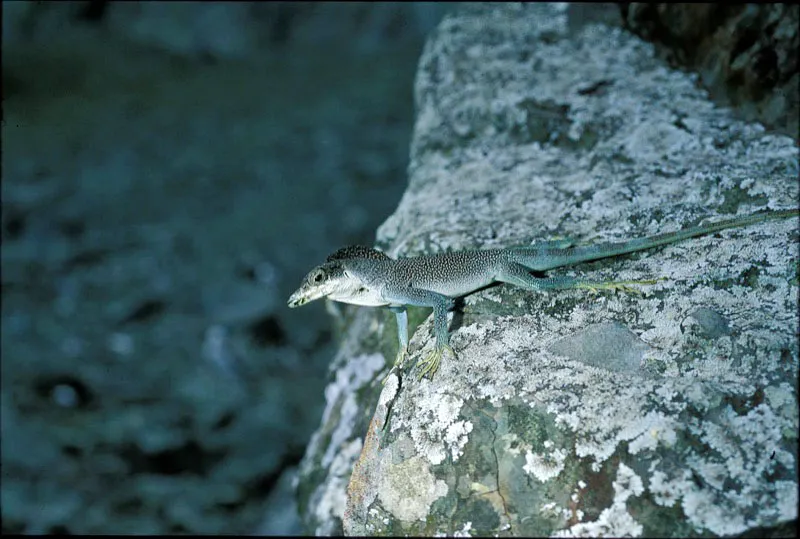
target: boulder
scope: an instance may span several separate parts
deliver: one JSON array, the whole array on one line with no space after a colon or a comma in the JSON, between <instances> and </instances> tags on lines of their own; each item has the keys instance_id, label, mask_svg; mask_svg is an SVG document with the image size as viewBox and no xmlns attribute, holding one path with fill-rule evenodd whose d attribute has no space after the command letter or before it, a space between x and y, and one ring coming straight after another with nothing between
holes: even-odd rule
<instances>
[{"instance_id":1,"label":"boulder","mask_svg":"<svg viewBox=\"0 0 800 539\"><path fill-rule=\"evenodd\" d=\"M386 310L330 305L346 329L326 392L326 410L298 471L299 507L308 531L320 534L380 535L677 536L792 533L797 520L798 219L786 219L726 231L654 250L549 272L602 280L665 279L642 288L643 296L573 290L537 294L504 284L469 295L450 323L451 342L458 359L446 358L433 379L419 379L416 363L434 346L430 310L411 309L411 357L402 370L388 374L397 346L393 315ZM466 4L445 18L428 40L419 64L415 88L416 116L407 189L397 209L378 230L377 246L393 257L474 248L495 248L565 237L588 243L647 236L763 210L797 207L798 150L791 138L767 133L762 125L740 121L728 110L714 106L695 76L669 68L649 44L619 27L573 20L570 5L516 4Z\"/></svg>"}]
</instances>

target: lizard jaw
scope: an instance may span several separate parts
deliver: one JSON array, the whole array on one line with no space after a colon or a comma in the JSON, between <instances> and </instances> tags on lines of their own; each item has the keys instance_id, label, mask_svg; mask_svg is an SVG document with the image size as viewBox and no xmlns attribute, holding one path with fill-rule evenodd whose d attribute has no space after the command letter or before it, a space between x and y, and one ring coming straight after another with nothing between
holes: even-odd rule
<instances>
[{"instance_id":1,"label":"lizard jaw","mask_svg":"<svg viewBox=\"0 0 800 539\"><path fill-rule=\"evenodd\" d=\"M289 298L287 304L289 308L296 308L312 301L326 297L332 300L352 304L366 306L381 306L389 304L382 297L379 291L364 284L359 278L348 273L340 264L329 262L312 270L305 278L300 286Z\"/></svg>"},{"instance_id":2,"label":"lizard jaw","mask_svg":"<svg viewBox=\"0 0 800 539\"><path fill-rule=\"evenodd\" d=\"M292 294L288 300L287 304L289 308L296 308L318 299L326 295L324 291L317 289L309 289L302 287Z\"/></svg>"}]
</instances>

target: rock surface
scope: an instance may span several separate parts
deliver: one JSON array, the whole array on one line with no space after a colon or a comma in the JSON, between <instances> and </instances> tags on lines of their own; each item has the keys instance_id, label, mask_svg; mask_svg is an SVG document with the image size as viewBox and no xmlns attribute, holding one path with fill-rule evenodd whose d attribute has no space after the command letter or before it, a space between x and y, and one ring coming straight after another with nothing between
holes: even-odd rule
<instances>
[{"instance_id":1,"label":"rock surface","mask_svg":"<svg viewBox=\"0 0 800 539\"><path fill-rule=\"evenodd\" d=\"M784 3L743 4L723 3L701 4L678 3L662 4L633 3L621 5L624 23L642 37L653 41L668 60L698 72L701 81L716 100L735 106L745 119L762 121L768 126L797 139L800 135L800 73L798 69L798 51L800 47L800 5Z\"/></svg>"},{"instance_id":2,"label":"rock surface","mask_svg":"<svg viewBox=\"0 0 800 539\"><path fill-rule=\"evenodd\" d=\"M411 363L381 384L396 350L393 316L385 310L332 306L348 332L334 362L322 424L309 445L299 471L300 511L310 532L364 535L678 536L792 533L797 519L797 218L726 231L648 252L552 272L607 280L667 278L644 289L644 297L575 291L534 294L504 284L469 296L451 323L451 343L459 358L443 362L434 379L418 381L413 364L434 346L428 310L412 310ZM467 4L445 19L428 41L418 69L415 91L417 114L411 150L410 183L397 210L379 229L377 245L394 257L449 250L500 247L565 236L587 242L645 236L759 210L797 207L798 150L791 138L767 134L762 126L736 120L730 111L713 106L693 76L669 69L649 45L624 30L601 24L575 24L571 6L537 4Z\"/></svg>"}]
</instances>

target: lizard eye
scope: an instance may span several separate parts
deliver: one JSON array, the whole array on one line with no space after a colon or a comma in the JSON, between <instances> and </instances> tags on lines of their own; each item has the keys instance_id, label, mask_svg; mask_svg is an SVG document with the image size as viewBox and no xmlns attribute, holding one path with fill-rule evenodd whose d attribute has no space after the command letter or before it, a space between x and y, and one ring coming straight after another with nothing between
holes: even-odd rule
<instances>
[{"instance_id":1,"label":"lizard eye","mask_svg":"<svg viewBox=\"0 0 800 539\"><path fill-rule=\"evenodd\" d=\"M323 281L324 276L323 276L322 272L317 272L312 278L315 283L319 283Z\"/></svg>"}]
</instances>

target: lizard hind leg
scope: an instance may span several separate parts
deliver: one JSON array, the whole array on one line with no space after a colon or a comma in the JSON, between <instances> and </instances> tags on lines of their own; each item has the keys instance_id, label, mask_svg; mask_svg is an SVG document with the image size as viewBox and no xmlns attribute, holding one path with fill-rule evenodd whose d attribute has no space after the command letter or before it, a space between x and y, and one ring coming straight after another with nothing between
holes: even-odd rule
<instances>
[{"instance_id":1,"label":"lizard hind leg","mask_svg":"<svg viewBox=\"0 0 800 539\"><path fill-rule=\"evenodd\" d=\"M438 370L442 357L447 355L451 358L455 358L456 354L449 344L449 337L447 323L447 310L451 308L454 303L452 299L448 298L445 302L434 307L434 329L435 343L434 348L423 360L419 362L420 370L418 378L420 380L426 376L431 380Z\"/></svg>"},{"instance_id":2,"label":"lizard hind leg","mask_svg":"<svg viewBox=\"0 0 800 539\"><path fill-rule=\"evenodd\" d=\"M505 282L525 289L539 291L571 289L586 289L593 293L597 293L601 290L618 290L633 294L641 295L641 292L629 285L651 285L662 279L648 280L606 281L597 281L568 277L550 277L538 278L533 276L525 266L513 262L509 262L500 268L495 278L498 281Z\"/></svg>"},{"instance_id":3,"label":"lizard hind leg","mask_svg":"<svg viewBox=\"0 0 800 539\"><path fill-rule=\"evenodd\" d=\"M506 248L507 250L528 251L532 249L566 249L575 246L578 242L575 238L569 237L558 237L550 239L536 242L532 244L520 245L513 245Z\"/></svg>"},{"instance_id":4,"label":"lizard hind leg","mask_svg":"<svg viewBox=\"0 0 800 539\"><path fill-rule=\"evenodd\" d=\"M628 285L653 285L661 281L667 280L663 276L655 279L639 280L612 281L608 282L598 282L584 281L575 287L589 290L589 293L596 294L601 290L619 290L634 295L642 296L643 292L637 288L633 288Z\"/></svg>"}]
</instances>

